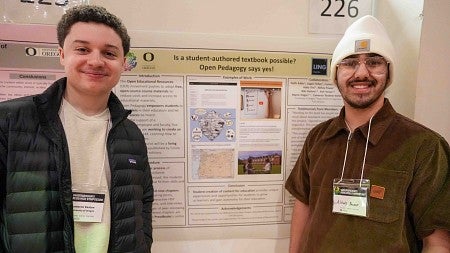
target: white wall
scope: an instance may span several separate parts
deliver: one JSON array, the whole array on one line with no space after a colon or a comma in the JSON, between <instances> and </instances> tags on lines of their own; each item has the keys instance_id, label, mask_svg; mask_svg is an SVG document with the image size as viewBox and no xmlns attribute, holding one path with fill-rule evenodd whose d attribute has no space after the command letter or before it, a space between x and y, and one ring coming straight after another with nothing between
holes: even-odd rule
<instances>
[{"instance_id":1,"label":"white wall","mask_svg":"<svg viewBox=\"0 0 450 253\"><path fill-rule=\"evenodd\" d=\"M422 22L421 14L424 0L394 0L390 1L378 0L378 2L375 15L386 27L396 50L397 61L396 61L394 82L388 90L386 95L390 100L397 111L411 118L415 117L414 116L415 96L416 92L417 72L417 64L419 55L420 37Z\"/></svg>"},{"instance_id":2,"label":"white wall","mask_svg":"<svg viewBox=\"0 0 450 253\"><path fill-rule=\"evenodd\" d=\"M430 1L425 1L424 10L424 16L418 67L418 77L415 110L415 119L436 131L445 137L448 143L450 140L450 115L449 111L450 105L450 17L450 1L446 0L434 0Z\"/></svg>"}]
</instances>

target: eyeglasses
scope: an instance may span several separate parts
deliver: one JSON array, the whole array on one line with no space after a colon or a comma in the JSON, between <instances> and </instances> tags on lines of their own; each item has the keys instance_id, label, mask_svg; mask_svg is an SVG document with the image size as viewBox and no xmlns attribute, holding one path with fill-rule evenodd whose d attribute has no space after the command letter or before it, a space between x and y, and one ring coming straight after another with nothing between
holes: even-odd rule
<instances>
[{"instance_id":1,"label":"eyeglasses","mask_svg":"<svg viewBox=\"0 0 450 253\"><path fill-rule=\"evenodd\" d=\"M342 70L348 72L355 72L358 67L363 63L368 71L372 73L378 74L382 74L386 72L387 69L385 67L389 63L381 56L371 56L361 60L357 58L348 58L344 59L338 64L336 65Z\"/></svg>"}]
</instances>

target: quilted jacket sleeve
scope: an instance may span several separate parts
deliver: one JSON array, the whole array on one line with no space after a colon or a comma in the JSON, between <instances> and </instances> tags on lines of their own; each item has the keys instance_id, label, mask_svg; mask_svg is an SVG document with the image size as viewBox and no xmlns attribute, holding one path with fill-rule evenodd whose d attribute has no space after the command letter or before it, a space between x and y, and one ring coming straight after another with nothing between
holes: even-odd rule
<instances>
[{"instance_id":1,"label":"quilted jacket sleeve","mask_svg":"<svg viewBox=\"0 0 450 253\"><path fill-rule=\"evenodd\" d=\"M146 238L146 242L148 246L150 249L153 241L152 232L152 205L154 198L154 193L153 184L150 167L148 162L148 158L147 157L145 172L145 177L143 188L144 186L143 205L143 215L142 213L144 224L144 231Z\"/></svg>"},{"instance_id":2,"label":"quilted jacket sleeve","mask_svg":"<svg viewBox=\"0 0 450 253\"><path fill-rule=\"evenodd\" d=\"M3 216L4 212L3 207L4 209L4 203L6 195L6 177L8 149L8 122L7 118L8 111L5 107L5 103L1 103L0 106L0 207L2 208L0 211L0 253L6 252L6 242L7 238L5 238L6 230L4 226L5 222L4 221L5 217Z\"/></svg>"}]
</instances>

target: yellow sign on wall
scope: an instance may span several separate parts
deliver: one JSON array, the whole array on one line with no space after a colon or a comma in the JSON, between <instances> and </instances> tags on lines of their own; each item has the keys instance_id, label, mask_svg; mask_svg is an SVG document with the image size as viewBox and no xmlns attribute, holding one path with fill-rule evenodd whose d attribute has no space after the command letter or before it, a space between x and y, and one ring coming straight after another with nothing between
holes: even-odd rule
<instances>
[{"instance_id":1,"label":"yellow sign on wall","mask_svg":"<svg viewBox=\"0 0 450 253\"><path fill-rule=\"evenodd\" d=\"M320 54L314 55L310 54L294 53L250 51L222 50L210 50L150 48L133 48L127 56L127 63L126 70L136 73L168 73L191 74L217 74L271 76L309 76L313 74L327 76L327 67L330 56ZM318 74L313 68L320 68L324 70L323 74ZM324 66L315 63L314 59L321 59Z\"/></svg>"}]
</instances>

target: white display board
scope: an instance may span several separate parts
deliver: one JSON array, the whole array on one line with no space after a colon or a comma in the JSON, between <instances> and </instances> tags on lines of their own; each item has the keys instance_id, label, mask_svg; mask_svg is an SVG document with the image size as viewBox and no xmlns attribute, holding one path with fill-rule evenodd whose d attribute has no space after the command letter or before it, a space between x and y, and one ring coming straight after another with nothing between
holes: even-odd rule
<instances>
[{"instance_id":1,"label":"white display board","mask_svg":"<svg viewBox=\"0 0 450 253\"><path fill-rule=\"evenodd\" d=\"M289 227L294 199L283 187L298 157L305 138L310 129L319 123L337 115L342 105L342 100L336 87L328 80L330 55L310 52L291 52L255 50L250 51L226 49L133 47L126 57L125 70L118 84L113 90L127 109L134 111L129 117L139 126L146 138L155 191L153 209L154 241L185 240L265 238L278 239L289 237ZM41 41L35 35L48 32L49 27L32 25L34 33L26 33L31 26L17 25L1 25L5 29L11 30L12 37L7 40L0 40L0 101L41 92L64 74L59 59L56 43Z\"/></svg>"}]
</instances>

